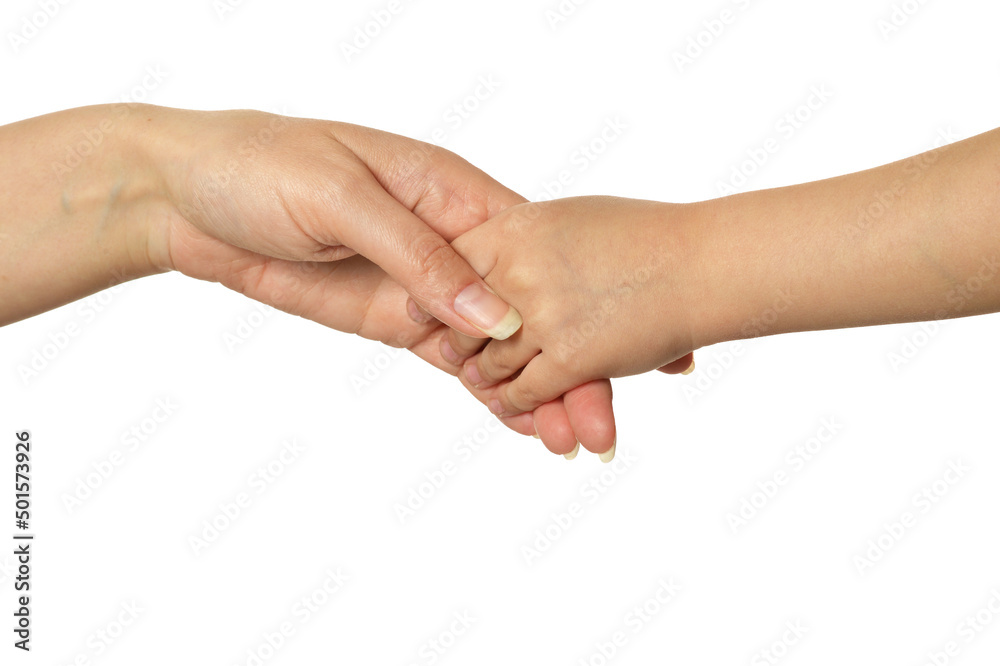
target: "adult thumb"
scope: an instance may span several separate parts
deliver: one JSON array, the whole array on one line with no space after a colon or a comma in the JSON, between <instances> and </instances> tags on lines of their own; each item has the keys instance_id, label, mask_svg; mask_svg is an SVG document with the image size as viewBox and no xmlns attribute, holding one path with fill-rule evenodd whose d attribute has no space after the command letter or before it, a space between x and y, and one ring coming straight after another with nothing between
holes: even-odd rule
<instances>
[{"instance_id":1,"label":"adult thumb","mask_svg":"<svg viewBox=\"0 0 1000 666\"><path fill-rule=\"evenodd\" d=\"M520 314L488 287L482 279L445 239L379 186L372 194L374 205L358 207L355 218L341 234L340 241L378 265L407 291L416 303L443 323L467 335L504 340L514 334L523 323Z\"/></svg>"}]
</instances>

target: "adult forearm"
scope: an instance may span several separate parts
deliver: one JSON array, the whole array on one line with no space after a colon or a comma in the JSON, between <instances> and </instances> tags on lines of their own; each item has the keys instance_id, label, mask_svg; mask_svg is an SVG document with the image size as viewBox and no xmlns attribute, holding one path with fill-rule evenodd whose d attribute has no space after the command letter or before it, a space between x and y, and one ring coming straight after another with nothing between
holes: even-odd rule
<instances>
[{"instance_id":1,"label":"adult forearm","mask_svg":"<svg viewBox=\"0 0 1000 666\"><path fill-rule=\"evenodd\" d=\"M797 331L872 325L974 315L1000 311L1000 132L996 130L883 167L822 181L732 196L703 204L705 221L697 231L695 271L698 277L698 346L728 340Z\"/></svg>"},{"instance_id":2,"label":"adult forearm","mask_svg":"<svg viewBox=\"0 0 1000 666\"><path fill-rule=\"evenodd\" d=\"M144 150L141 129L151 108L140 105L104 105L63 111L0 127L0 178L5 183L0 198L0 326L75 300L125 280L155 272L147 258L145 225L161 204L163 190Z\"/></svg>"}]
</instances>

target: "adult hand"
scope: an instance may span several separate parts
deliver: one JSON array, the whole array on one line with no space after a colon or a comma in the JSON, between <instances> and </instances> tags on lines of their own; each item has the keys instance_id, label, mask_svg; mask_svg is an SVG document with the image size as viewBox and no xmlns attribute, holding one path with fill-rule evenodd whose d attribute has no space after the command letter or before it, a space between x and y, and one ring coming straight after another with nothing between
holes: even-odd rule
<instances>
[{"instance_id":1,"label":"adult hand","mask_svg":"<svg viewBox=\"0 0 1000 666\"><path fill-rule=\"evenodd\" d=\"M441 352L450 326L473 339L485 333L502 340L520 327L520 317L486 287L479 276L452 250L449 242L502 211L525 200L455 154L435 146L369 128L323 121L295 119L249 111L204 113L153 108L150 117L173 138L168 148L176 157L168 162L164 176L173 204L151 227L149 253L160 270L174 269L193 277L219 282L250 297L339 330L412 350L420 357L455 376L460 368ZM503 421L520 434L538 434L553 451L572 454L579 440L598 448L615 439L610 382L596 381L573 389L533 411ZM482 402L485 394L473 390Z\"/></svg>"},{"instance_id":2,"label":"adult hand","mask_svg":"<svg viewBox=\"0 0 1000 666\"><path fill-rule=\"evenodd\" d=\"M253 111L200 112L148 107L146 131L159 138L155 148L172 206L159 219L150 236L150 254L158 268L220 282L280 307L298 307L289 301L304 295L284 292L284 284L297 269L292 262L331 262L360 253L385 270L427 313L468 335L507 338L522 324L518 314L491 291L469 265L454 252L448 241L521 199L451 152L411 139L361 127L325 121L289 118Z\"/></svg>"},{"instance_id":3,"label":"adult hand","mask_svg":"<svg viewBox=\"0 0 1000 666\"><path fill-rule=\"evenodd\" d=\"M448 151L373 130L334 123L292 119L253 112L198 113L140 105L117 104L70 109L0 127L0 146L9 159L0 163L0 171L10 187L0 191L0 204L8 213L0 227L0 326L79 299L115 283L173 269L198 278L217 281L266 303L340 329L399 346L416 347L436 330L445 330L423 310L406 311L407 292L373 262L357 257L334 261L368 247L411 278L411 290L429 289L424 299L430 310L474 335L482 335L443 305L434 306L435 288L463 282L464 261L452 262L450 248L429 251L522 199ZM556 430L570 421L561 398L540 411L539 428L552 421ZM521 433L536 431L530 413L507 421ZM454 374L457 369L439 357L436 346L416 351ZM397 220L417 234L415 249L388 220ZM610 420L610 390L606 391L604 413ZM353 219L372 224L350 226ZM388 251L398 247L400 260Z\"/></svg>"}]
</instances>

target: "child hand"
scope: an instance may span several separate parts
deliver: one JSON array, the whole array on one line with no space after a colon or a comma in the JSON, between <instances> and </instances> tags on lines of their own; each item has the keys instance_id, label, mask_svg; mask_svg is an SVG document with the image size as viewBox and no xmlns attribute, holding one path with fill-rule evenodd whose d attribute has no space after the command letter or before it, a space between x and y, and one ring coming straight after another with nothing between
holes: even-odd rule
<instances>
[{"instance_id":1,"label":"child hand","mask_svg":"<svg viewBox=\"0 0 1000 666\"><path fill-rule=\"evenodd\" d=\"M489 342L481 353L467 360L459 377L475 390L491 389L487 399L491 411L506 417L529 411L595 379L637 374L669 365L668 371L681 371L675 364L694 349L693 333L687 316L692 310L685 298L693 279L689 272L690 239L696 219L690 206L607 197L584 197L514 206L455 240L453 246L498 294L521 312L525 325L508 340ZM470 340L451 331L448 343L456 350L469 348Z\"/></svg>"}]
</instances>

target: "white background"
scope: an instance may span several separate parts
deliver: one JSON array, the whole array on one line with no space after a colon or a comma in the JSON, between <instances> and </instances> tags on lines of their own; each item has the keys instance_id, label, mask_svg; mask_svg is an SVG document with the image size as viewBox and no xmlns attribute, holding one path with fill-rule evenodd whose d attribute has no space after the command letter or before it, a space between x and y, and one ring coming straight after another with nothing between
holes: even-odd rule
<instances>
[{"instance_id":1,"label":"white background","mask_svg":"<svg viewBox=\"0 0 1000 666\"><path fill-rule=\"evenodd\" d=\"M993 664L1000 649L1000 617L986 609L981 632L964 623L1000 594L1000 457L996 424L997 317L774 337L701 350L691 377L644 376L615 382L619 465L610 469L586 451L573 463L547 453L537 441L494 429L489 415L450 378L415 359L284 314L260 315L252 302L219 286L166 274L127 285L97 302L73 305L0 329L0 425L5 483L11 483L15 430L31 429L34 446L34 649L30 656L12 648L12 546L1 548L2 663L199 664L281 664L536 664L764 663L767 648L785 664L922 663L953 640L959 652L948 663ZM553 25L552 2L403 1L399 13L349 62L342 49L388 2L246 1L224 14L209 0L150 3L70 0L44 22L35 1L7 0L0 15L2 123L69 107L128 98L193 109L253 108L359 123L423 139L443 127L448 147L535 200L563 169L573 176L563 195L606 194L674 201L706 200L771 136L781 146L739 189L767 188L859 170L927 150L942 133L965 138L998 125L998 4L984 1L908 2L900 29L885 33L891 1L702 3L590 0ZM578 148L595 139L610 118L628 126L583 172ZM787 455L819 435L828 441L801 467ZM729 518L746 498L761 507L735 534ZM82 329L62 350L45 346L71 321ZM295 632L274 652L264 638L288 620ZM782 470L790 479L769 498L753 493ZM252 500L230 523L219 513L241 493ZM206 521L226 526L197 554L190 539L206 535ZM46 23L15 51L10 34L23 34L26 19ZM833 95L812 112L800 109L817 85ZM691 38L707 45L691 64L676 64ZM149 421L159 399L178 406L163 423ZM412 492L429 496L412 517L399 517ZM329 596L321 585L337 569L350 580ZM274 463L286 441L304 449L287 465ZM732 20L718 36L702 31L725 9ZM494 93L472 101L481 76L500 83ZM105 480L96 474L116 449L124 459ZM36 376L21 376L36 352L50 356ZM302 621L300 599L314 594L324 603ZM885 531L909 512L914 521L897 539ZM951 461L969 470L953 484L942 481ZM886 552L871 567L860 563L879 539ZM806 118L793 134L779 128L786 113ZM142 610L119 632L122 603ZM281 469L261 494L257 469ZM655 599L662 580L678 587L665 604ZM457 103L477 107L459 124L450 110ZM439 489L423 484L445 466L451 472ZM88 484L99 486L77 505L66 501ZM460 636L453 618L464 614L474 621ZM914 497L937 482L934 503ZM148 431L132 451L131 428ZM837 424L832 439L821 429L824 418ZM0 534L9 544L12 506ZM804 628L797 640L785 623Z\"/></svg>"}]
</instances>

